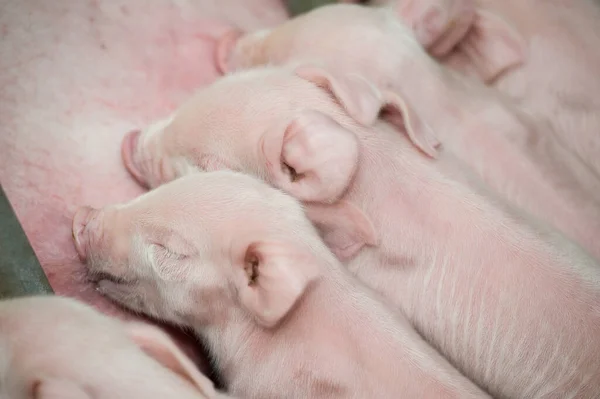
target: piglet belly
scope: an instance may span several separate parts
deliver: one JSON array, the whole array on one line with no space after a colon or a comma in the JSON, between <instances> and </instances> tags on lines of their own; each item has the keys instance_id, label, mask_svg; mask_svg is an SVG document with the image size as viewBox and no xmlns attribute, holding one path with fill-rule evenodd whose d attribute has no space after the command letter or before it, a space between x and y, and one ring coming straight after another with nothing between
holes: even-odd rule
<instances>
[{"instance_id":1,"label":"piglet belly","mask_svg":"<svg viewBox=\"0 0 600 399\"><path fill-rule=\"evenodd\" d=\"M232 24L240 28L252 30L280 23L286 16L282 4L275 0L225 0L217 2L206 0L183 1L167 0L94 0L75 2L49 2L42 0L3 2L0 23L0 181L55 291L61 295L71 296L92 304L103 312L123 318L136 318L99 296L88 282L73 246L71 236L72 216L79 205L101 206L128 200L143 193L123 168L120 157L120 143L127 132L168 114L195 89L214 80L218 76L213 64L214 40ZM182 342L193 342L183 334L176 333ZM185 348L198 348L194 343Z\"/></svg>"}]
</instances>

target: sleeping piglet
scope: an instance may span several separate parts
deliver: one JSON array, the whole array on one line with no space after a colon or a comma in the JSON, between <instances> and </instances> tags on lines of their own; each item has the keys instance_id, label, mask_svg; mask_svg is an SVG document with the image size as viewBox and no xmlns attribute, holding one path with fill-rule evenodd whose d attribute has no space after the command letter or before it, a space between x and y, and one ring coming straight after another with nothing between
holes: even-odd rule
<instances>
[{"instance_id":1,"label":"sleeping piglet","mask_svg":"<svg viewBox=\"0 0 600 399\"><path fill-rule=\"evenodd\" d=\"M224 36L220 43L217 61L224 71L241 69L268 64L282 64L315 60L327 66L328 70L338 73L357 73L379 88L389 88L402 99L403 112L412 123L418 123L458 157L464 160L489 185L506 199L559 229L600 259L600 246L597 239L600 234L600 178L557 137L554 125L546 119L532 116L500 93L441 66L423 50L409 28L399 17L410 11L411 17L402 17L407 21L420 21L430 15L427 6L442 13L432 20L445 21L462 12L468 21L468 4L457 5L457 1L399 1L397 7L375 8L344 4L337 4L321 7L270 29L244 35L234 32ZM488 57L485 48L499 57L495 59L498 68L507 68L521 63L525 52L520 39L498 15L477 11L477 22L494 34L476 39L486 41L477 54ZM460 37L444 32L443 37L449 40Z\"/></svg>"},{"instance_id":2,"label":"sleeping piglet","mask_svg":"<svg viewBox=\"0 0 600 399\"><path fill-rule=\"evenodd\" d=\"M39 296L0 301L0 399L133 399L137 398L160 399L168 398L189 399L200 399L225 398L229 396L216 392L211 381L199 372L194 365L165 333L153 326L139 323L125 323L101 314L90 307L73 299L55 296Z\"/></svg>"},{"instance_id":3,"label":"sleeping piglet","mask_svg":"<svg viewBox=\"0 0 600 399\"><path fill-rule=\"evenodd\" d=\"M250 176L227 171L189 175L153 190L127 204L96 210L83 207L74 218L75 243L92 276L97 275L98 291L127 307L193 329L207 344L217 369L232 393L249 398L423 398L477 398L489 397L455 369L417 334L402 314L391 311L380 298L350 275L323 243L296 200Z\"/></svg>"},{"instance_id":4,"label":"sleeping piglet","mask_svg":"<svg viewBox=\"0 0 600 399\"><path fill-rule=\"evenodd\" d=\"M600 80L597 75L600 67L600 2L596 0L541 1L537 0L477 0L464 15L472 24L459 40L451 40L452 46L446 47L438 59L451 68L490 85L514 99L529 112L548 121L551 127L548 133L558 139L564 147L572 151L600 178L600 96ZM384 5L388 8L409 7L420 0L372 0L371 4ZM344 0L350 3L359 1Z\"/></svg>"},{"instance_id":5,"label":"sleeping piglet","mask_svg":"<svg viewBox=\"0 0 600 399\"><path fill-rule=\"evenodd\" d=\"M170 117L125 140L123 150L126 164L136 177L153 187L195 170L231 169L255 176L303 201L309 216L327 244L353 273L403 311L419 332L468 377L500 398L541 398L548 394L558 397L594 398L600 390L600 266L576 245L557 232L537 224L490 192L460 159L436 145L419 119L403 113L403 99L391 92L378 90L364 78L334 74L318 68L303 66L295 68L258 68L227 76L199 92Z\"/></svg>"}]
</instances>

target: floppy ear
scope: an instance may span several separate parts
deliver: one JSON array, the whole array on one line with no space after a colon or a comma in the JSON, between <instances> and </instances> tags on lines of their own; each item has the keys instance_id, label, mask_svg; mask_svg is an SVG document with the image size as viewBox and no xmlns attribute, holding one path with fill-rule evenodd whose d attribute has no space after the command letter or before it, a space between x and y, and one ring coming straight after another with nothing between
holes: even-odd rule
<instances>
[{"instance_id":1,"label":"floppy ear","mask_svg":"<svg viewBox=\"0 0 600 399\"><path fill-rule=\"evenodd\" d=\"M354 133L339 124L330 117L317 111L307 111L299 115L286 126L275 126L261 141L261 146L270 177L271 183L301 201L333 203L345 192L356 172L359 158L358 140Z\"/></svg>"},{"instance_id":2,"label":"floppy ear","mask_svg":"<svg viewBox=\"0 0 600 399\"><path fill-rule=\"evenodd\" d=\"M342 78L332 76L330 73L321 68L310 66L300 66L296 71L297 75L327 90L341 105L353 119L365 126L371 126L380 115L382 111L387 115L386 119L405 131L413 144L430 157L434 157L438 154L435 148L440 144L428 125L399 94L389 91L382 92L364 78L355 74L347 75Z\"/></svg>"},{"instance_id":3,"label":"floppy ear","mask_svg":"<svg viewBox=\"0 0 600 399\"><path fill-rule=\"evenodd\" d=\"M236 286L241 304L256 320L261 325L268 328L275 326L288 313L305 291L307 287L318 275L318 266L313 255L307 252L302 252L292 244L258 242L250 245L247 250L243 262L238 271L236 278Z\"/></svg>"},{"instance_id":4,"label":"floppy ear","mask_svg":"<svg viewBox=\"0 0 600 399\"><path fill-rule=\"evenodd\" d=\"M363 77L357 74L346 74L342 76L334 76L324 69L316 66L308 65L303 65L295 68L295 74L300 77L324 89L334 97L348 114L352 118L364 126L370 126L378 116L382 100L380 91Z\"/></svg>"},{"instance_id":5,"label":"floppy ear","mask_svg":"<svg viewBox=\"0 0 600 399\"><path fill-rule=\"evenodd\" d=\"M76 385L69 381L52 378L43 379L35 384L33 390L32 395L34 399L91 399L91 396Z\"/></svg>"},{"instance_id":6,"label":"floppy ear","mask_svg":"<svg viewBox=\"0 0 600 399\"><path fill-rule=\"evenodd\" d=\"M448 65L466 74L475 76L487 83L492 82L509 69L521 65L526 59L527 48L524 38L512 27L497 14L485 11L478 11L473 26L454 51L450 53L446 61Z\"/></svg>"},{"instance_id":7,"label":"floppy ear","mask_svg":"<svg viewBox=\"0 0 600 399\"><path fill-rule=\"evenodd\" d=\"M407 1L396 1L394 7L401 20L411 27L417 39L424 48L428 49L429 53L435 57L439 57L448 53L465 35L473 23L475 12L475 0L409 0Z\"/></svg>"},{"instance_id":8,"label":"floppy ear","mask_svg":"<svg viewBox=\"0 0 600 399\"><path fill-rule=\"evenodd\" d=\"M215 390L212 381L202 374L191 361L175 344L168 335L156 327L138 322L130 322L125 327L129 336L144 353L175 374L192 384L200 393L209 398L215 396Z\"/></svg>"},{"instance_id":9,"label":"floppy ear","mask_svg":"<svg viewBox=\"0 0 600 399\"><path fill-rule=\"evenodd\" d=\"M431 158L436 158L438 153L437 148L440 144L431 128L398 93L387 91L384 94L384 106L381 113L381 118L392 124L401 131L405 132L413 145Z\"/></svg>"},{"instance_id":10,"label":"floppy ear","mask_svg":"<svg viewBox=\"0 0 600 399\"><path fill-rule=\"evenodd\" d=\"M340 261L346 261L352 258L366 245L374 246L378 245L378 238L374 228L370 220L361 210L351 203L345 200L341 200L331 205L311 204L306 207L306 215L319 231L322 238L325 243Z\"/></svg>"}]
</instances>

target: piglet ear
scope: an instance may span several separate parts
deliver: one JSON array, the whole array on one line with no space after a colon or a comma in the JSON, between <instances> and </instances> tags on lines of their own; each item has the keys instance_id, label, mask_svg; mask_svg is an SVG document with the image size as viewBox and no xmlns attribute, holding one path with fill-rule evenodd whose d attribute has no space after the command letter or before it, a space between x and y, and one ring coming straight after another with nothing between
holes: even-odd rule
<instances>
[{"instance_id":1,"label":"piglet ear","mask_svg":"<svg viewBox=\"0 0 600 399\"><path fill-rule=\"evenodd\" d=\"M298 76L326 90L335 98L348 114L352 118L364 126L370 126L378 116L381 105L381 94L377 88L363 77L357 74L347 74L338 76L334 76L324 69L316 66L308 65L303 65L296 68L295 73Z\"/></svg>"},{"instance_id":2,"label":"piglet ear","mask_svg":"<svg viewBox=\"0 0 600 399\"><path fill-rule=\"evenodd\" d=\"M91 396L83 390L80 387L69 381L51 378L38 381L33 388L33 399L91 399Z\"/></svg>"},{"instance_id":3,"label":"piglet ear","mask_svg":"<svg viewBox=\"0 0 600 399\"><path fill-rule=\"evenodd\" d=\"M215 63L218 71L223 75L232 72L233 68L231 64L231 57L237 43L244 34L241 30L232 28L217 39L217 44L215 50Z\"/></svg>"},{"instance_id":4,"label":"piglet ear","mask_svg":"<svg viewBox=\"0 0 600 399\"><path fill-rule=\"evenodd\" d=\"M354 133L345 128L328 116L317 111L306 111L298 116L285 128L283 136L279 127L273 129L271 133L262 140L262 148L270 176L271 183L301 201L331 203L336 201L347 189L357 170L359 153L358 140Z\"/></svg>"},{"instance_id":5,"label":"piglet ear","mask_svg":"<svg viewBox=\"0 0 600 399\"><path fill-rule=\"evenodd\" d=\"M322 68L311 66L301 66L296 69L296 74L326 89L342 106L353 119L365 126L371 126L382 112L387 115L387 119L397 125L402 125L415 146L431 157L435 157L438 153L435 149L439 144L428 124L419 117L409 105L397 93L389 92L383 93L368 81L357 74L345 75L342 79L333 76Z\"/></svg>"},{"instance_id":6,"label":"piglet ear","mask_svg":"<svg viewBox=\"0 0 600 399\"><path fill-rule=\"evenodd\" d=\"M411 27L417 39L423 47L427 49L433 56L438 57L445 55L463 38L473 23L475 16L475 0L409 0L407 1L397 1L395 7L399 16L407 25Z\"/></svg>"},{"instance_id":7,"label":"piglet ear","mask_svg":"<svg viewBox=\"0 0 600 399\"><path fill-rule=\"evenodd\" d=\"M446 63L461 72L470 75L474 75L486 83L492 82L509 69L519 66L526 60L526 45L524 39L518 32L499 16L493 13L484 11L478 11L472 28L457 47L447 58Z\"/></svg>"},{"instance_id":8,"label":"piglet ear","mask_svg":"<svg viewBox=\"0 0 600 399\"><path fill-rule=\"evenodd\" d=\"M319 231L325 243L340 261L346 261L352 258L365 246L374 246L378 245L378 238L374 228L370 220L361 210L351 203L342 199L333 205L312 204L308 205L306 209L307 216Z\"/></svg>"},{"instance_id":9,"label":"piglet ear","mask_svg":"<svg viewBox=\"0 0 600 399\"><path fill-rule=\"evenodd\" d=\"M432 158L436 158L438 153L437 148L440 144L433 131L429 125L425 122L401 96L395 92L384 92L384 106L382 110L381 118L391 123L399 129L405 131L413 145L419 149L425 154Z\"/></svg>"},{"instance_id":10,"label":"piglet ear","mask_svg":"<svg viewBox=\"0 0 600 399\"><path fill-rule=\"evenodd\" d=\"M258 242L250 245L247 250L243 265L240 269L236 281L236 285L241 305L252 315L260 325L269 328L275 326L288 313L305 291L308 285L317 278L319 272L315 257L307 251L301 251L293 245L286 243L276 243Z\"/></svg>"},{"instance_id":11,"label":"piglet ear","mask_svg":"<svg viewBox=\"0 0 600 399\"><path fill-rule=\"evenodd\" d=\"M126 325L126 329L129 336L144 353L172 372L190 383L201 393L207 397L215 397L215 390L212 381L202 374L188 357L180 350L166 333L156 327L138 322L131 322Z\"/></svg>"}]
</instances>

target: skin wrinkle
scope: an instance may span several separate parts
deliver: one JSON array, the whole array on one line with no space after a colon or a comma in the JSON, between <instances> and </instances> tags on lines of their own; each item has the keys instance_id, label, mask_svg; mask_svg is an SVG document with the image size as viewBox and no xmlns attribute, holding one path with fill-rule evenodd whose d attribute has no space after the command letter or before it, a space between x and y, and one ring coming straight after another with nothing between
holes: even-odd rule
<instances>
[{"instance_id":1,"label":"skin wrinkle","mask_svg":"<svg viewBox=\"0 0 600 399\"><path fill-rule=\"evenodd\" d=\"M453 357L457 356L457 331L459 323L460 315L461 310L458 308L453 310L452 316L449 320L449 326L448 326L450 334L449 347L453 354ZM457 298L455 297L455 293L457 284L457 280L458 276L454 275L455 276L450 275L451 280L450 287L450 291L449 300L453 301L458 302Z\"/></svg>"}]
</instances>

